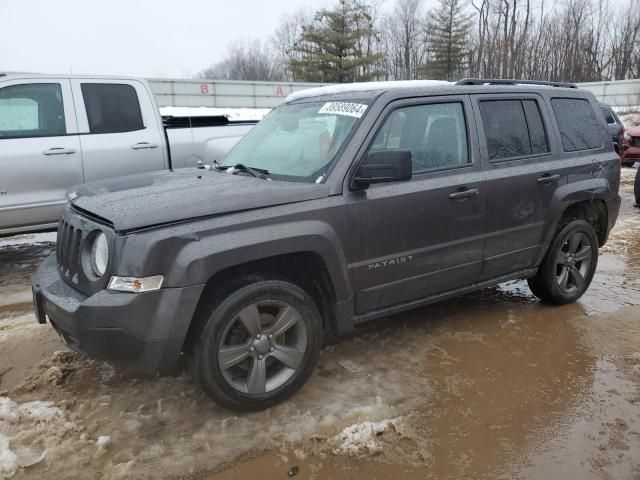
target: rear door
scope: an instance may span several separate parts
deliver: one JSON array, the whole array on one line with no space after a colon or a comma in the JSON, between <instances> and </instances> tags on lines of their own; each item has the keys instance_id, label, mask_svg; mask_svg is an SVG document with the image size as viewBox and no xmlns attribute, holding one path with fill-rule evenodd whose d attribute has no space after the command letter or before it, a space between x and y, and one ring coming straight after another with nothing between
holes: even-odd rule
<instances>
[{"instance_id":1,"label":"rear door","mask_svg":"<svg viewBox=\"0 0 640 480\"><path fill-rule=\"evenodd\" d=\"M554 151L556 147L546 105L541 97L535 94L502 95L478 95L473 97L474 107L479 124L480 147L488 184L487 236L485 240L485 253L480 280L488 280L533 267L541 247L551 201L557 188L566 183L569 171L566 161L554 160Z\"/></svg>"},{"instance_id":2,"label":"rear door","mask_svg":"<svg viewBox=\"0 0 640 480\"><path fill-rule=\"evenodd\" d=\"M0 231L13 231L28 230L35 226L40 227L55 226L66 201L64 193L74 185L83 182L82 158L73 106L70 83L67 79L18 79L0 84Z\"/></svg>"},{"instance_id":3,"label":"rear door","mask_svg":"<svg viewBox=\"0 0 640 480\"><path fill-rule=\"evenodd\" d=\"M87 182L105 178L158 170L165 168L164 150L162 146L164 141L162 126L158 124L155 108L143 83L133 80L76 79L72 81L74 99L77 106L79 131L83 154L85 178Z\"/></svg>"},{"instance_id":4,"label":"rear door","mask_svg":"<svg viewBox=\"0 0 640 480\"><path fill-rule=\"evenodd\" d=\"M413 178L407 182L372 185L366 190L348 192L350 224L355 235L351 269L356 291L356 310L360 314L435 295L475 283L481 268L486 202L486 187L477 152L477 142L469 98L465 96L448 96L426 99L411 99L393 102L386 110L370 134L362 158L370 151L389 149L408 149L412 152Z\"/></svg>"}]
</instances>

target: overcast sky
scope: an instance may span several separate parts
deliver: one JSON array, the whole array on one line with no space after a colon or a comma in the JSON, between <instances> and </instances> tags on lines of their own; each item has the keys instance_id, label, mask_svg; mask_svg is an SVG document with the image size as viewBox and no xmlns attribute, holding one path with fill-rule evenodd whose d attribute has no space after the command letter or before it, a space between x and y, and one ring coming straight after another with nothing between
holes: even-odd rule
<instances>
[{"instance_id":1,"label":"overcast sky","mask_svg":"<svg viewBox=\"0 0 640 480\"><path fill-rule=\"evenodd\" d=\"M241 38L265 38L274 31L282 15L293 12L300 7L320 7L332 4L329 0L55 0L0 0L0 71L17 71L53 73L120 74L149 77L191 77L224 56L227 42Z\"/></svg>"},{"instance_id":2,"label":"overcast sky","mask_svg":"<svg viewBox=\"0 0 640 480\"><path fill-rule=\"evenodd\" d=\"M302 7L314 9L338 3L333 0L47 0L0 0L0 71L17 71L49 73L113 74L152 77L190 78L208 66L224 58L227 43L239 39L268 37L274 31L283 15L291 13ZM377 0L386 10L394 4L393 0ZM612 4L620 6L631 0L611 0ZM424 0L425 7L434 5L436 0Z\"/></svg>"}]
</instances>

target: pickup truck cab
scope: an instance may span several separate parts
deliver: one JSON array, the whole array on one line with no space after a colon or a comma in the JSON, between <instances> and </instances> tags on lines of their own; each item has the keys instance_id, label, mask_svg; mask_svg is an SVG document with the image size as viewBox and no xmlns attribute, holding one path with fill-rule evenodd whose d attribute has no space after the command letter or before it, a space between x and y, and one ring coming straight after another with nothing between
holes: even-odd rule
<instances>
[{"instance_id":1,"label":"pickup truck cab","mask_svg":"<svg viewBox=\"0 0 640 480\"><path fill-rule=\"evenodd\" d=\"M527 279L533 293L548 304L575 302L587 289L595 272L599 252L616 220L620 204L620 163L594 95L565 84L528 85L526 81L468 80L457 82L384 82L325 87L295 93L257 125L228 154L220 166L147 174L89 184L74 189L59 226L57 252L43 262L32 281L38 321L49 322L71 348L96 358L119 361L147 373L171 371L183 353L195 379L214 400L232 409L251 410L266 408L292 395L311 376L326 336L350 332L356 324L514 279Z\"/></svg>"},{"instance_id":2,"label":"pickup truck cab","mask_svg":"<svg viewBox=\"0 0 640 480\"><path fill-rule=\"evenodd\" d=\"M56 228L66 201L65 194L73 185L119 176L196 165L198 161L207 162L218 160L253 126L253 122L231 124L225 117L185 119L162 118L146 81L134 78L13 74L0 76L0 163L2 167L0 178L0 235L4 235Z\"/></svg>"}]
</instances>

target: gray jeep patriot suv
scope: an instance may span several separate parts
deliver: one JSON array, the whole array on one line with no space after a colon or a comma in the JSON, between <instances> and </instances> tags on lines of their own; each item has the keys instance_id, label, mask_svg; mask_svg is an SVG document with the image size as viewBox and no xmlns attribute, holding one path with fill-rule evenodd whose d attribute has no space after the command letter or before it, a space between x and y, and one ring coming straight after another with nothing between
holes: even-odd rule
<instances>
[{"instance_id":1,"label":"gray jeep patriot suv","mask_svg":"<svg viewBox=\"0 0 640 480\"><path fill-rule=\"evenodd\" d=\"M67 194L69 201L58 228L57 252L44 261L32 281L38 322L49 321L70 348L96 358L122 362L144 373L169 372L181 356L208 395L222 405L239 411L269 408L294 393L312 374L326 335L350 332L356 324L514 279L527 279L532 292L544 302L560 305L577 300L587 289L597 268L598 248L604 244L619 212L620 163L595 97L571 85L473 79L456 82L393 82L324 87L294 94L250 131L220 163L175 171L163 171L83 185Z\"/></svg>"}]
</instances>

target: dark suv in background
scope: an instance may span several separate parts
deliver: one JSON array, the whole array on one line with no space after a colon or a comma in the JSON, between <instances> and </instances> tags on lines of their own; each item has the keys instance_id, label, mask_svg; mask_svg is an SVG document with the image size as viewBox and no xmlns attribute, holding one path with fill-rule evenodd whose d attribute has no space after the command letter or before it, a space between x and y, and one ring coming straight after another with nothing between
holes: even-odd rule
<instances>
[{"instance_id":1,"label":"dark suv in background","mask_svg":"<svg viewBox=\"0 0 640 480\"><path fill-rule=\"evenodd\" d=\"M252 410L270 407L294 393L314 371L325 337L351 331L357 324L514 279L527 279L533 293L548 304L575 302L587 289L597 268L598 250L605 243L619 212L620 163L595 96L570 84L529 85L527 81L465 80L454 84L443 82L393 82L323 87L293 94L244 137L220 164L148 174L83 185L72 191L58 231L57 252L45 260L32 280L37 317L41 324L48 320L71 348L97 358L124 362L146 373L171 371L183 354L192 373L210 397L230 409Z\"/></svg>"},{"instance_id":2,"label":"dark suv in background","mask_svg":"<svg viewBox=\"0 0 640 480\"><path fill-rule=\"evenodd\" d=\"M623 166L634 166L633 163L629 165L625 162L623 157L624 153L624 143L625 129L624 125L612 107L604 103L599 103L604 117L616 151L620 156L623 161Z\"/></svg>"}]
</instances>

